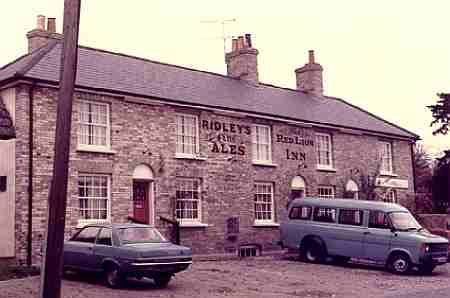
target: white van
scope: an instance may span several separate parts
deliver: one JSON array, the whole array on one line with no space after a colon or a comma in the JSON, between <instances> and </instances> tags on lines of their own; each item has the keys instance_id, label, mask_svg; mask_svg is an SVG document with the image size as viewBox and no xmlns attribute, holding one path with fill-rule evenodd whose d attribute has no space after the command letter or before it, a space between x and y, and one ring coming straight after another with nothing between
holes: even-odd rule
<instances>
[{"instance_id":1,"label":"white van","mask_svg":"<svg viewBox=\"0 0 450 298\"><path fill-rule=\"evenodd\" d=\"M365 259L384 264L388 270L397 273L405 273L417 266L422 273L431 273L437 265L446 264L448 256L449 241L442 237L431 234L419 224L407 209L397 204L372 201L341 199L305 198L292 200L288 209L288 219L280 224L280 243L283 247L298 250L302 259L308 262L321 262L329 255L339 262L347 262L352 258Z\"/></svg>"}]
</instances>

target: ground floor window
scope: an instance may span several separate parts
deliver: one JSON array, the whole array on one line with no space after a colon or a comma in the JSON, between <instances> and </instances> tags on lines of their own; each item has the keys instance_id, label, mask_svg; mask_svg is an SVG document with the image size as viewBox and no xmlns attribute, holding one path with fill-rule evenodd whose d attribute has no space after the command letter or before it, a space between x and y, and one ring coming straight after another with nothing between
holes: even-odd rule
<instances>
[{"instance_id":1,"label":"ground floor window","mask_svg":"<svg viewBox=\"0 0 450 298\"><path fill-rule=\"evenodd\" d=\"M184 222L201 222L201 198L200 183L199 179L189 178L177 178L176 189L176 205L175 209L176 214L176 218Z\"/></svg>"},{"instance_id":2,"label":"ground floor window","mask_svg":"<svg viewBox=\"0 0 450 298\"><path fill-rule=\"evenodd\" d=\"M318 197L323 198L334 198L335 196L334 187L330 186L319 186L318 191Z\"/></svg>"},{"instance_id":3,"label":"ground floor window","mask_svg":"<svg viewBox=\"0 0 450 298\"><path fill-rule=\"evenodd\" d=\"M110 181L109 176L103 175L80 174L78 177L78 190L79 212L79 217L80 221L101 221L108 220L109 216L109 209L110 195L109 187Z\"/></svg>"},{"instance_id":4,"label":"ground floor window","mask_svg":"<svg viewBox=\"0 0 450 298\"><path fill-rule=\"evenodd\" d=\"M273 183L266 183L258 182L260 183L255 183L254 188L254 210L255 222L258 223L274 222L274 213L273 190Z\"/></svg>"},{"instance_id":5,"label":"ground floor window","mask_svg":"<svg viewBox=\"0 0 450 298\"><path fill-rule=\"evenodd\" d=\"M384 195L383 201L386 202L393 203L397 203L397 200L396 191L392 189L389 189Z\"/></svg>"}]
</instances>

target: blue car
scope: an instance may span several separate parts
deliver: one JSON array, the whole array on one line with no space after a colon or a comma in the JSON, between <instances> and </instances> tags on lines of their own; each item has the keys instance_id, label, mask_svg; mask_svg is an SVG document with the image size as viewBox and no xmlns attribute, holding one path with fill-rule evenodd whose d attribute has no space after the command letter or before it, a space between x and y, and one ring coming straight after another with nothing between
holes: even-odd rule
<instances>
[{"instance_id":1,"label":"blue car","mask_svg":"<svg viewBox=\"0 0 450 298\"><path fill-rule=\"evenodd\" d=\"M191 248L173 244L165 239L157 229L151 226L142 224L97 224L84 226L69 240L64 243L64 270L77 270L98 272L103 273L106 285L113 288L119 288L128 276L139 278L145 277L152 278L158 287L163 287L167 285L174 274L188 268L192 263L192 253Z\"/></svg>"}]
</instances>

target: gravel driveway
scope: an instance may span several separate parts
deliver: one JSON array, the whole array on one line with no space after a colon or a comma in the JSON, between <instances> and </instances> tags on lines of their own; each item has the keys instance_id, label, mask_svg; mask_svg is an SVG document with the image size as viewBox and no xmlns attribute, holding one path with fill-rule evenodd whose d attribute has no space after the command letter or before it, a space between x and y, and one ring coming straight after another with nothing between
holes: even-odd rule
<instances>
[{"instance_id":1,"label":"gravel driveway","mask_svg":"<svg viewBox=\"0 0 450 298\"><path fill-rule=\"evenodd\" d=\"M320 265L303 263L291 258L278 257L261 257L241 260L217 261L198 261L189 269L176 275L166 289L156 289L150 280L131 280L124 289L116 290L110 289L103 286L100 279L92 276L73 275L63 280L62 291L62 297L137 297L141 298L150 297L262 297L341 297L345 298L356 297L408 297L410 292L413 297L415 292L420 292L422 297L427 293L444 293L442 297L450 297L449 291L450 283L450 264L438 267L431 276L423 276L416 274L401 276L390 274L379 268L353 264L342 266L328 264ZM38 297L39 289L39 277L0 282L0 297L23 298Z\"/></svg>"}]
</instances>

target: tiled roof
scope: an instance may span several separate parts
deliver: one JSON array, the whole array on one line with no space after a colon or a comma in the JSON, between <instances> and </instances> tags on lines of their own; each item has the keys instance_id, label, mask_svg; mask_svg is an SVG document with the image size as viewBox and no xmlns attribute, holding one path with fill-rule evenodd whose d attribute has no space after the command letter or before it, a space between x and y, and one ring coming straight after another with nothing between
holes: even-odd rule
<instances>
[{"instance_id":1,"label":"tiled roof","mask_svg":"<svg viewBox=\"0 0 450 298\"><path fill-rule=\"evenodd\" d=\"M414 139L417 135L384 120L346 102L341 99L325 96L320 98L295 90L265 84L253 85L223 75L176 66L110 52L84 47L79 47L76 86L81 87L146 97L154 97L168 101L234 110L314 124L325 124L339 127L360 129L371 132L375 132ZM58 42L54 42L45 48L24 57L0 69L0 82L13 76L41 80L58 83L59 77L60 58L62 45Z\"/></svg>"},{"instance_id":2,"label":"tiled roof","mask_svg":"<svg viewBox=\"0 0 450 298\"><path fill-rule=\"evenodd\" d=\"M4 104L2 97L0 95L0 140L6 140L10 139L15 138L15 130L9 113Z\"/></svg>"}]
</instances>

